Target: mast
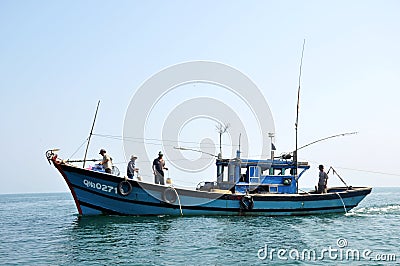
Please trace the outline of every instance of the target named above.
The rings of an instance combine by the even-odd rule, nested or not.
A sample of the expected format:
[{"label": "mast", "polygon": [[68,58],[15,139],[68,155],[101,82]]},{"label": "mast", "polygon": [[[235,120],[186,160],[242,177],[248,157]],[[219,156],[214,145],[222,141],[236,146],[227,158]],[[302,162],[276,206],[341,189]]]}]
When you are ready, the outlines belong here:
[{"label": "mast", "polygon": [[97,115],[100,102],[100,101],[99,99],[97,106],[94,118],[91,129],[88,139],[88,140],[85,152],[83,163],[83,169],[85,166],[87,155],[88,150],[92,134],[93,134],[93,131]]},{"label": "mast", "polygon": [[295,171],[294,171],[296,183],[296,191],[298,194],[298,153],[297,155],[298,149],[298,129],[299,109],[300,97],[301,81],[302,67],[304,51],[305,44],[305,40],[304,38],[302,49],[301,59],[299,71],[298,87],[297,98],[297,109],[296,113],[295,132],[295,150],[294,155]]}]

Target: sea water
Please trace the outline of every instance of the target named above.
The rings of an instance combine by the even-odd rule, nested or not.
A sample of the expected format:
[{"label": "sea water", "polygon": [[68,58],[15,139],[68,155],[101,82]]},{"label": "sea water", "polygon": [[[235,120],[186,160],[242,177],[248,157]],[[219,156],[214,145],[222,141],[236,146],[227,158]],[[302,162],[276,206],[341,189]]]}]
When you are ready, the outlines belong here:
[{"label": "sea water", "polygon": [[79,217],[72,198],[68,193],[38,194],[0,195],[0,265],[179,265],[289,265],[335,265],[342,264],[365,265],[400,265],[400,188],[374,188],[372,193],[355,209],[347,214],[320,215],[291,217],[239,216],[223,217],[219,216],[203,217],[171,217],[167,216],[147,217],[125,217],[113,216]]}]

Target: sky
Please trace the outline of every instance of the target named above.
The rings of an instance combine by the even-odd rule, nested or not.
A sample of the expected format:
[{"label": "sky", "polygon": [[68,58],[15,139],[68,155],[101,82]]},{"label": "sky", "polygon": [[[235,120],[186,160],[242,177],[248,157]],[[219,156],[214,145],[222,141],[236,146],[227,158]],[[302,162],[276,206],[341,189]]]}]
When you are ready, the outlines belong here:
[{"label": "sky", "polygon": [[[3,149],[0,193],[62,192],[69,191],[61,176],[46,160],[45,153],[47,149],[60,148],[61,158],[83,159],[84,147],[71,157],[88,136],[98,99],[101,101],[94,134],[122,136],[126,112],[135,93],[144,82],[163,69],[181,63],[199,60],[223,63],[244,73],[258,86],[273,115],[278,153],[293,150],[299,68],[303,40],[306,40],[302,71],[299,122],[299,145],[335,134],[357,131],[357,135],[332,139],[309,147],[299,152],[300,159],[310,162],[311,168],[302,178],[300,187],[312,187],[317,183],[318,164],[332,165],[348,183],[354,186],[400,186],[400,165],[396,162],[400,144],[398,138],[400,127],[396,117],[400,114],[400,16],[400,3],[396,1],[42,1],[15,1],[1,0],[0,5],[0,105],[1,117],[0,143]],[[93,135],[87,158],[99,158],[98,150],[105,147],[123,172],[125,168],[123,141]],[[214,122],[199,121],[182,128],[182,140],[197,143],[207,137],[218,143]],[[212,87],[187,90],[183,85],[177,95],[183,98],[213,97]],[[246,116],[245,109],[230,96],[225,100],[239,115]],[[201,178],[197,174],[184,176],[172,168],[169,174],[179,181]],[[143,140],[147,144],[150,158],[163,148],[157,140],[153,143]],[[226,134],[223,141],[225,155],[236,140],[230,140]],[[139,160],[144,155],[138,154],[138,168],[150,169],[150,162]],[[153,112],[150,128],[163,123]],[[205,173],[210,180],[215,170],[212,165]],[[330,185],[341,185],[336,177],[330,176]],[[171,95],[164,100],[169,102],[180,99]],[[192,160],[196,155],[185,152],[185,156]],[[215,89],[216,95],[222,94],[221,89]],[[161,105],[153,110],[163,110]]]}]

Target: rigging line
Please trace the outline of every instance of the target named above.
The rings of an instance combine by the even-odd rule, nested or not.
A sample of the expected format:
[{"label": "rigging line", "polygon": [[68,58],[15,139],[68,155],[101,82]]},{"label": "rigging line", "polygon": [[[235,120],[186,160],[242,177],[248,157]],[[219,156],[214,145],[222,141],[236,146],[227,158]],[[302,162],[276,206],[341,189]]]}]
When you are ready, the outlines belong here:
[{"label": "rigging line", "polygon": [[[176,143],[177,142],[181,143],[196,144],[201,144],[201,142],[188,141],[174,140],[163,139],[149,138],[144,138],[130,137],[126,137],[114,135],[100,134],[94,134],[93,132],[92,136],[93,135],[101,137],[114,139],[121,140],[136,140],[141,143],[143,142],[143,140],[157,141],[162,142],[172,142]],[[224,146],[237,146],[239,145],[231,144],[221,144]],[[211,146],[215,146],[215,147],[219,146],[219,144],[215,144],[213,145],[208,145]]]},{"label": "rigging line", "polygon": [[[100,134],[92,134],[94,135],[102,137],[114,138],[124,140],[129,140],[127,139],[134,140],[141,140],[139,141],[146,140],[155,141],[172,142],[177,142],[177,140],[170,140],[166,139],[162,140],[163,139],[150,138],[146,138],[130,137],[126,137],[114,135]],[[181,141],[179,142],[186,143],[193,143],[198,144],[198,142],[186,141]]]},{"label": "rigging line", "polygon": [[[175,186],[180,187],[192,187],[193,185],[197,185],[198,184],[194,182],[199,182],[197,181],[192,182],[184,181],[184,177],[179,177],[183,179],[179,179],[178,177],[172,177],[173,180],[175,184]],[[154,175],[152,175],[140,174],[141,177],[150,178],[154,178]],[[187,184],[191,186],[185,186],[184,186],[176,183],[176,182],[181,183]]]},{"label": "rigging line", "polygon": [[[368,173],[379,174],[393,176],[400,176],[400,174],[388,173],[387,172],[375,171],[359,169],[344,167],[340,167],[336,166],[335,168],[339,169],[355,171]],[[308,160],[304,160],[306,161],[318,164],[322,163],[320,162]]]},{"label": "rigging line", "polygon": [[[177,145],[170,144],[156,143],[150,142],[136,141],[130,140],[126,140],[126,141],[135,143],[139,143],[144,144],[157,146],[170,147],[174,147]],[[193,148],[197,148],[197,150],[200,146],[204,148],[216,148],[216,145],[200,145],[196,146],[185,146],[188,147]],[[116,140],[123,140],[121,139],[113,139]]]},{"label": "rigging line", "polygon": [[86,138],[83,143],[79,146],[75,152],[70,156],[69,157],[67,160],[68,160],[76,154],[88,140],[88,138]]},{"label": "rigging line", "polygon": [[[150,145],[154,145],[161,146],[159,145],[168,146],[172,146],[174,145],[170,145],[161,143],[148,142],[144,141],[126,140],[125,141],[137,143],[144,143]],[[103,137],[106,138],[120,141],[125,139],[122,138],[114,137],[113,137]]]},{"label": "rigging line", "polygon": [[[165,159],[164,161],[169,162],[184,161],[191,160],[189,159],[170,159],[172,160]],[[152,160],[146,160],[144,161],[140,160],[135,161],[139,164],[142,163],[150,163],[154,161]],[[129,161],[123,162],[115,162],[115,163],[113,162],[114,165],[125,164],[129,163],[127,162]],[[210,158],[199,158],[194,161],[201,160],[210,160]],[[95,160],[97,161],[101,161],[103,159],[97,159],[99,160]]]},{"label": "rigging line", "polygon": [[[177,145],[169,144],[157,143],[147,142],[139,141],[127,140],[125,141],[131,142],[145,144],[158,146],[169,147],[174,147]],[[216,148],[216,145],[199,145],[204,148]],[[186,147],[193,148],[197,149],[201,147],[198,146],[184,146]],[[123,140],[121,139],[114,139],[117,140]]]},{"label": "rigging line", "polygon": [[348,188],[349,188],[349,187],[342,177],[340,176],[332,166],[331,165],[327,173],[328,175],[331,169],[333,173],[333,175],[336,175],[344,185]]},{"label": "rigging line", "polygon": [[396,176],[400,176],[400,174],[389,173],[377,171],[373,171],[358,169],[349,168],[339,167],[335,167],[339,169],[340,169],[356,171],[368,173],[380,174],[385,175]]},{"label": "rigging line", "polygon": [[[138,143],[142,143],[150,145],[155,145],[159,146],[161,145],[167,147],[172,147],[177,145],[170,144],[158,143],[142,141],[128,140],[124,140],[130,142]],[[205,148],[216,148],[217,145],[202,145],[199,143],[198,143],[199,145],[198,146],[188,146],[194,148],[199,148],[199,146],[200,145],[201,146]],[[107,138],[117,140],[123,140],[125,139],[120,138],[108,137],[104,137]],[[226,146],[237,146],[235,145],[223,144]]]},{"label": "rigging line", "polygon": [[[137,143],[144,143],[150,145],[154,145],[161,146],[159,145],[168,146],[173,146],[175,145],[170,145],[161,143],[157,143],[142,141],[136,140],[138,141],[126,139],[124,140],[127,141]],[[100,137],[116,140],[120,141],[125,139],[121,138],[123,137],[111,136],[100,136]],[[99,136],[100,135],[97,135],[95,136]],[[95,135],[94,133],[93,135]]]}]

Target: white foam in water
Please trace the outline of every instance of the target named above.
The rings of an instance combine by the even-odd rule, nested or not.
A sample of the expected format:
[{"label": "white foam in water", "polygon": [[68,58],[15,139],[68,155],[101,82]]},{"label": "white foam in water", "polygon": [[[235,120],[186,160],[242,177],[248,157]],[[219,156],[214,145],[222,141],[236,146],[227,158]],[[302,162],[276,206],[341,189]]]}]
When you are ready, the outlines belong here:
[{"label": "white foam in water", "polygon": [[352,213],[352,215],[357,214],[367,214],[371,215],[376,214],[400,214],[400,205],[387,205],[389,206],[371,207],[364,207],[354,211],[350,213]]}]

